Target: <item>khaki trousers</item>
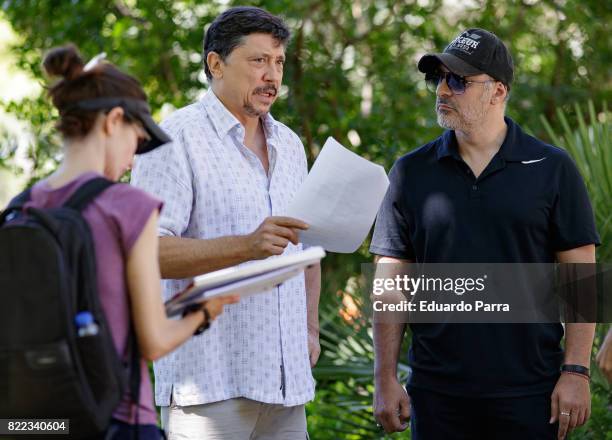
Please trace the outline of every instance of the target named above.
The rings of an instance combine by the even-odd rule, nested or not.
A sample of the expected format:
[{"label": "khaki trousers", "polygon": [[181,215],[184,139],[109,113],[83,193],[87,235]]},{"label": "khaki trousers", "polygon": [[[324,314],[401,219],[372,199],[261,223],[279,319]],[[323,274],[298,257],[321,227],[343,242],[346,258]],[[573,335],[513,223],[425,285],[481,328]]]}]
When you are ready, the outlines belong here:
[{"label": "khaki trousers", "polygon": [[169,440],[298,440],[309,439],[307,431],[304,405],[288,407],[276,404],[267,404],[243,398],[235,398],[224,401],[200,405],[194,405],[181,407],[172,403],[170,407],[161,407],[162,426],[166,432]]}]

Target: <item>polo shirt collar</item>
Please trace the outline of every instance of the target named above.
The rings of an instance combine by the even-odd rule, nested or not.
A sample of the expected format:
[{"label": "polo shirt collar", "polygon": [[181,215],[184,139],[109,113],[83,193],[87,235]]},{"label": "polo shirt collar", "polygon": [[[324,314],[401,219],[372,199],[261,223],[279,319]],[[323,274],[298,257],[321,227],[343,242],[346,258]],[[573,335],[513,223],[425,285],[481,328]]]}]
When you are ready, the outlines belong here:
[{"label": "polo shirt collar", "polygon": [[[234,129],[243,127],[240,121],[230,112],[216,95],[211,88],[205,94],[201,101],[206,112],[218,136],[221,138],[225,137],[228,133]],[[276,138],[280,124],[272,117],[270,113],[266,113],[262,118],[265,135],[267,139]]]},{"label": "polo shirt collar", "polygon": [[507,116],[504,119],[508,127],[506,136],[500,149],[499,153],[504,160],[508,162],[517,162],[525,160],[533,159],[533,154],[537,154],[532,147],[532,143],[527,135],[523,131],[520,126]]},{"label": "polo shirt collar", "polygon": [[446,130],[442,135],[439,142],[437,150],[437,159],[440,160],[446,157],[452,157],[458,160],[462,160],[458,152],[458,146],[454,130]]},{"label": "polo shirt collar", "polygon": [[[498,153],[505,161],[512,162],[532,159],[533,153],[531,146],[531,142],[528,141],[527,137],[518,124],[508,117],[504,117],[507,127],[507,133]],[[437,160],[447,157],[452,157],[456,159],[461,160],[458,150],[458,146],[454,130],[446,130],[441,137],[437,149]]]}]

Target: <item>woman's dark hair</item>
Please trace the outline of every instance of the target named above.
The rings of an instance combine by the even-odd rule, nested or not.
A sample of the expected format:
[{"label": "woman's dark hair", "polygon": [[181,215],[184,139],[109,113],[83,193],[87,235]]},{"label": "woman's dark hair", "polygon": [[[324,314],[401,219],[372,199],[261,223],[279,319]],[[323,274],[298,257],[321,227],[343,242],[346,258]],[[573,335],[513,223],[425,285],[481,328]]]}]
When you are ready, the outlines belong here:
[{"label": "woman's dark hair", "polygon": [[232,51],[241,44],[244,37],[253,33],[262,33],[270,35],[281,44],[285,46],[290,37],[290,31],[282,19],[260,8],[254,7],[235,7],[227,10],[218,16],[213,22],[205,34],[203,56],[206,76],[210,82],[212,76],[207,63],[207,57],[210,52],[216,52],[224,62]]},{"label": "woman's dark hair", "polygon": [[68,45],[51,49],[44,58],[43,67],[48,75],[61,77],[63,78],[48,89],[53,105],[59,110],[60,118],[56,125],[57,129],[67,138],[81,137],[87,135],[94,125],[100,110],[92,110],[88,111],[77,108],[73,105],[80,101],[97,98],[108,97],[124,97],[146,100],[147,98],[139,82],[133,77],[122,72],[111,63],[101,62],[85,72],[83,59],[74,45]]}]

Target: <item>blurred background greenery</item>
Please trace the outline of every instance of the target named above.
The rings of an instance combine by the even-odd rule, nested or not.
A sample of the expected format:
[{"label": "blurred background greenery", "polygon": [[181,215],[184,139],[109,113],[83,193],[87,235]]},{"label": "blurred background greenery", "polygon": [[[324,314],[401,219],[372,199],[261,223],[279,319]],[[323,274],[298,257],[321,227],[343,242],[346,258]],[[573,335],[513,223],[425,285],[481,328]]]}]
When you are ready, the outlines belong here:
[{"label": "blurred background greenery", "polygon": [[[463,28],[480,27],[491,30],[507,43],[515,59],[516,73],[507,114],[538,137],[569,150],[580,167],[592,198],[603,245],[598,248],[598,261],[612,262],[612,161],[609,102],[611,93],[612,2],[597,0],[524,0],[511,2],[488,0],[307,0],[217,1],[127,0],[3,0],[0,21],[10,26],[12,37],[0,46],[0,73],[6,63],[11,73],[0,86],[0,187],[0,202],[5,203],[21,186],[47,175],[59,160],[60,142],[52,127],[56,114],[37,85],[24,98],[9,93],[17,75],[27,75],[34,84],[43,84],[40,62],[46,49],[69,42],[77,44],[87,59],[104,50],[111,61],[141,79],[158,119],[201,96],[207,88],[201,57],[204,28],[225,8],[239,4],[257,5],[284,17],[293,31],[280,98],[274,108],[274,115],[301,135],[311,164],[328,136],[332,136],[355,152],[389,169],[397,157],[438,136],[442,131],[436,124],[433,95],[426,90],[422,75],[416,70],[416,61],[426,51],[441,50]],[[376,429],[372,415],[372,343],[370,326],[360,309],[363,286],[360,264],[371,260],[366,243],[353,255],[332,254],[324,260],[321,327],[323,354],[314,374],[317,380],[317,399],[308,406],[309,430],[313,439],[387,439]],[[595,369],[593,384],[593,417],[571,438],[612,439],[611,389]],[[594,356],[608,326],[599,325]],[[400,371],[404,377],[409,369],[402,364]]]}]

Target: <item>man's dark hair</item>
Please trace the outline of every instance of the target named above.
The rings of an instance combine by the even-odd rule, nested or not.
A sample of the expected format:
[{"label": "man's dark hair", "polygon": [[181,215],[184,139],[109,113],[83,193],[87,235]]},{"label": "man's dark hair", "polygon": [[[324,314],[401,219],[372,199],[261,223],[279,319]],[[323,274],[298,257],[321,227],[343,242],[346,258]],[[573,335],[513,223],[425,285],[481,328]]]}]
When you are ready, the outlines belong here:
[{"label": "man's dark hair", "polygon": [[260,8],[254,7],[235,7],[227,10],[218,16],[210,26],[205,35],[203,52],[205,72],[209,82],[212,76],[207,63],[207,55],[211,52],[216,52],[225,61],[232,51],[241,44],[244,37],[250,34],[257,33],[269,34],[281,44],[285,45],[290,37],[290,31],[282,19]]}]

